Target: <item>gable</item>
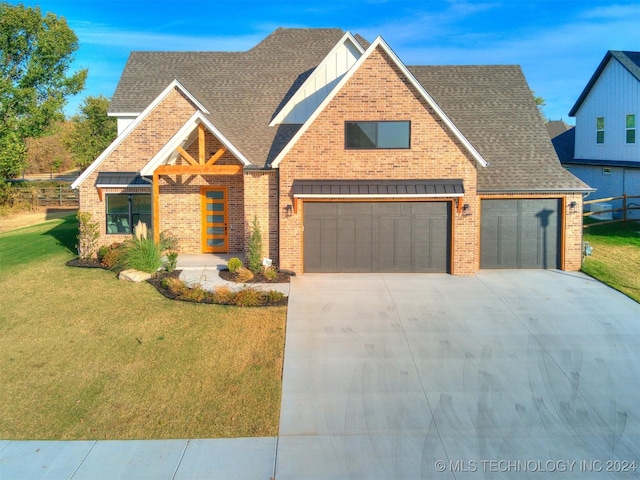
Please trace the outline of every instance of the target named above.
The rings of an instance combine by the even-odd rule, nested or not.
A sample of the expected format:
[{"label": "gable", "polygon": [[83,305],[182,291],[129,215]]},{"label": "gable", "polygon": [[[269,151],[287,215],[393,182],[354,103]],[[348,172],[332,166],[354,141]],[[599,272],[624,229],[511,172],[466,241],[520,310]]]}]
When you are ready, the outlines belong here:
[{"label": "gable", "polygon": [[587,84],[569,113],[569,116],[575,116],[585,100],[587,99],[595,85],[598,83],[603,73],[613,65],[617,68],[622,68],[626,72],[625,75],[629,75],[629,80],[633,80],[633,83],[640,82],[640,52],[612,51],[608,51]]},{"label": "gable", "polygon": [[[271,164],[272,167],[277,167],[282,160],[309,126],[341,90],[363,66],[375,52],[382,52],[393,66],[397,71],[396,75],[402,76],[407,85],[411,85],[416,95],[422,99],[435,114],[448,130],[462,145],[471,156],[482,166],[486,166],[486,161],[449,118],[440,107],[389,47],[379,36],[368,48],[356,63],[343,77],[333,90],[318,107],[275,158]],[[374,68],[368,67],[372,75],[368,76],[365,82],[376,82],[378,73]],[[363,111],[369,107],[366,100],[368,87],[365,83],[363,87],[363,99],[362,107]]]},{"label": "gable", "polygon": [[73,183],[70,187],[75,189],[79,186],[97,170],[122,171],[139,171],[169,140],[189,119],[198,110],[181,86],[172,83],[112,143]]},{"label": "gable", "polygon": [[281,124],[303,124],[329,94],[333,88],[363,54],[363,49],[348,31],[320,64],[312,71],[301,75],[304,82],[280,110],[271,122],[270,126]]}]

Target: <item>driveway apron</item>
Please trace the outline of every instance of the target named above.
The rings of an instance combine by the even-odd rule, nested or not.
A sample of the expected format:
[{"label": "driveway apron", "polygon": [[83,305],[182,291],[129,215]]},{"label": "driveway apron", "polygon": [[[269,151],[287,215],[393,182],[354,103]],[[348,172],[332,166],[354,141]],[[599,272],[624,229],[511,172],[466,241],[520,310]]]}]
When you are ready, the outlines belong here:
[{"label": "driveway apron", "polygon": [[640,478],[640,305],[583,274],[543,271],[485,271],[471,277],[413,274],[304,275],[293,279],[287,324],[281,418],[276,463],[276,479],[313,478],[413,479],[430,478],[567,478]]}]

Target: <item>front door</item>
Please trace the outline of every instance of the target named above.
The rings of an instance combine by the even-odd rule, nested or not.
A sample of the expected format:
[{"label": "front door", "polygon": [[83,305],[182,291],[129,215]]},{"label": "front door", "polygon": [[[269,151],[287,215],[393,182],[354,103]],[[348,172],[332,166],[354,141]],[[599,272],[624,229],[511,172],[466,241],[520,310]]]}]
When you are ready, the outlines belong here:
[{"label": "front door", "polygon": [[228,220],[227,187],[201,187],[201,194],[202,251],[206,253],[228,253]]}]

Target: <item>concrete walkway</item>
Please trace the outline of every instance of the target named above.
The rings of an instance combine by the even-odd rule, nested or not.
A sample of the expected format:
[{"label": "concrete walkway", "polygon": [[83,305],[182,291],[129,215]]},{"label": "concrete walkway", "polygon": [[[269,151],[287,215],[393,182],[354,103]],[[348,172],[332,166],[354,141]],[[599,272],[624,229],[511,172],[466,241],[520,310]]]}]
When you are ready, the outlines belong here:
[{"label": "concrete walkway", "polygon": [[490,271],[467,277],[410,274],[358,275],[306,275],[292,279],[287,328],[279,438],[141,441],[32,442],[0,441],[0,478],[185,479],[421,479],[640,478],[640,305],[584,275],[554,271]]},{"label": "concrete walkway", "polygon": [[199,285],[206,290],[213,291],[216,287],[225,286],[233,290],[249,287],[255,288],[267,291],[272,290],[280,291],[288,296],[290,289],[290,284],[286,283],[260,283],[240,284],[222,279],[219,274],[220,270],[226,269],[229,259],[238,255],[230,254],[203,254],[199,255],[178,255],[177,269],[181,270],[180,279],[190,285]]}]

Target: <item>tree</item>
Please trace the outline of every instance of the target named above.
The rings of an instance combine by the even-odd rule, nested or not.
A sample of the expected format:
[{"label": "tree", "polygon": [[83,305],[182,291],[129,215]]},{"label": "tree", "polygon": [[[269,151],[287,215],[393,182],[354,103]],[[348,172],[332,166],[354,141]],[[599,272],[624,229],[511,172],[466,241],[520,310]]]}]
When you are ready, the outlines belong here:
[{"label": "tree", "polygon": [[65,143],[72,155],[77,166],[83,169],[89,166],[117,136],[117,122],[115,118],[107,116],[107,111],[110,101],[105,97],[101,95],[97,97],[90,96],[85,99],[80,107],[80,113],[73,118],[74,126],[65,139]]},{"label": "tree", "polygon": [[0,177],[16,177],[26,168],[24,139],[41,136],[54,121],[64,119],[62,111],[68,96],[77,94],[83,89],[87,71],[83,70],[67,75],[74,53],[78,48],[78,38],[68,26],[65,19],[52,13],[42,16],[40,9],[0,2],[0,148],[6,148],[0,160]]}]

